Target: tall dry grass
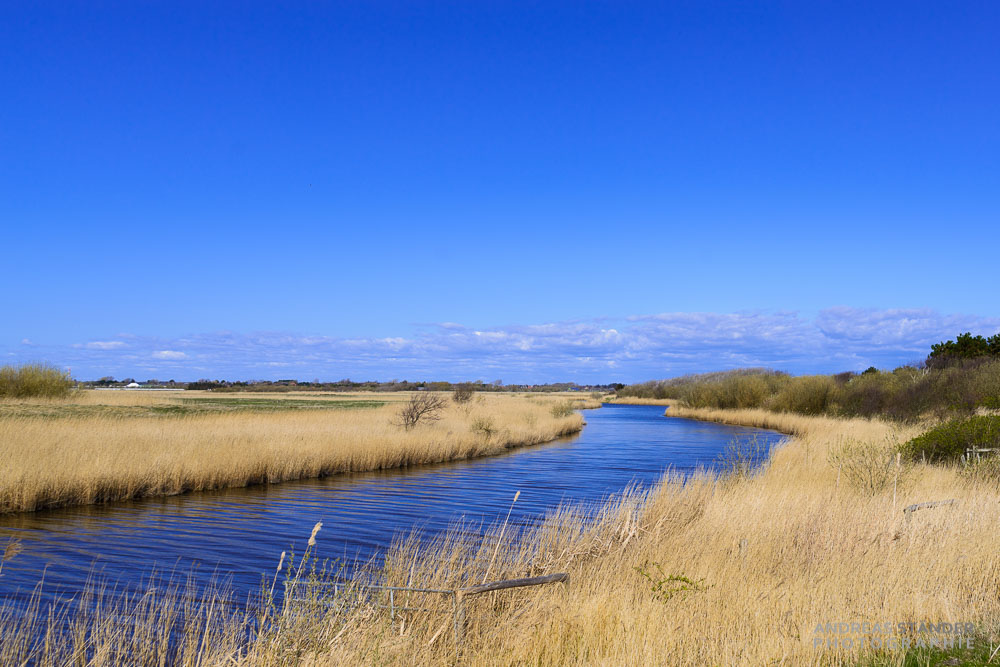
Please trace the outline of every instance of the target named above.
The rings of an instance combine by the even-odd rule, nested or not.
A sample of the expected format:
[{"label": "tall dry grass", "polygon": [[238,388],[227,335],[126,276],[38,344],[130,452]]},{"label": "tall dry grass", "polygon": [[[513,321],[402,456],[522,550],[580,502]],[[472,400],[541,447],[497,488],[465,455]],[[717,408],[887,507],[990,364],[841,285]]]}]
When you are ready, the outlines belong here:
[{"label": "tall dry grass", "polygon": [[[720,478],[704,473],[685,480],[669,476],[650,491],[631,490],[605,503],[595,515],[564,506],[516,540],[500,525],[480,540],[458,529],[428,545],[412,539],[399,541],[372,576],[401,585],[452,589],[494,579],[569,572],[570,584],[484,595],[469,604],[465,642],[457,647],[450,633],[452,620],[445,602],[425,602],[439,613],[409,612],[391,618],[388,610],[364,604],[345,609],[324,606],[322,595],[306,596],[306,607],[276,616],[263,634],[238,648],[224,642],[202,664],[282,665],[383,664],[592,664],[621,665],[852,664],[871,655],[860,649],[814,644],[817,623],[976,623],[979,641],[1000,629],[1000,525],[998,485],[964,477],[954,468],[915,464],[889,469],[893,484],[872,488],[844,472],[843,461],[880,466],[893,459],[895,443],[909,439],[921,428],[871,420],[797,416],[760,410],[698,410],[674,406],[671,415],[773,428],[793,435],[756,474]],[[901,508],[912,503],[952,498],[955,505],[919,511],[906,520]],[[855,443],[866,443],[864,459],[850,460]],[[202,631],[194,627],[184,641],[196,645]],[[903,654],[883,656],[885,664],[902,664]],[[86,633],[80,633],[77,644],[86,650]]]},{"label": "tall dry grass", "polygon": [[[311,410],[266,412],[244,411],[156,418],[103,415],[67,416],[55,419],[13,415],[0,418],[0,512],[26,511],[62,505],[95,503],[147,496],[283,481],[345,472],[377,470],[496,454],[515,447],[540,443],[580,430],[583,418],[575,411],[555,416],[550,408],[560,399],[524,401],[508,395],[483,395],[459,406],[449,402],[438,421],[405,430],[394,425],[398,402],[370,409]],[[174,400],[169,396],[121,392],[85,392],[80,404],[145,405]],[[491,426],[487,433],[477,426],[487,420]]]},{"label": "tall dry grass", "polygon": [[[702,474],[685,482],[668,478],[653,491],[628,493],[605,506],[595,521],[564,508],[522,541],[501,543],[495,578],[569,571],[571,585],[523,591],[482,601],[469,615],[470,630],[461,657],[468,664],[853,664],[865,655],[860,651],[813,644],[818,622],[971,622],[987,635],[1000,625],[1000,518],[995,511],[1000,495],[996,485],[969,483],[954,469],[915,464],[891,473],[894,483],[875,491],[851,479],[835,464],[852,442],[870,443],[877,453],[874,466],[893,460],[894,444],[913,436],[920,428],[880,422],[777,414],[767,411],[711,411],[674,408],[674,415],[772,428],[795,434],[757,475],[721,480]],[[363,622],[336,621],[328,634],[316,636],[303,655],[304,664],[346,664],[378,658],[386,662],[450,664],[455,649],[440,632],[441,619],[422,618],[406,623],[376,613]],[[385,571],[396,581],[448,587],[476,582],[493,558],[497,532],[472,544],[457,535],[427,550],[404,544],[389,557]],[[901,509],[912,503],[955,497],[956,505],[917,513],[907,522]],[[245,664],[273,664],[276,654],[266,651],[248,655]],[[898,655],[886,657],[890,665],[903,659]]]}]

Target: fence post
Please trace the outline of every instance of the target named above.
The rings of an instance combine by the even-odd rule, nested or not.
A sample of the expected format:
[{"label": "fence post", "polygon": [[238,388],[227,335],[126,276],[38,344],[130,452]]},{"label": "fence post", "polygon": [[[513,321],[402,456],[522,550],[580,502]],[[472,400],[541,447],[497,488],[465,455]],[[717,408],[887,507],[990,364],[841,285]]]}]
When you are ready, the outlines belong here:
[{"label": "fence post", "polygon": [[453,593],[453,608],[454,624],[455,646],[456,661],[459,659],[462,645],[464,640],[466,616],[465,615],[465,608],[462,590],[455,590]]}]

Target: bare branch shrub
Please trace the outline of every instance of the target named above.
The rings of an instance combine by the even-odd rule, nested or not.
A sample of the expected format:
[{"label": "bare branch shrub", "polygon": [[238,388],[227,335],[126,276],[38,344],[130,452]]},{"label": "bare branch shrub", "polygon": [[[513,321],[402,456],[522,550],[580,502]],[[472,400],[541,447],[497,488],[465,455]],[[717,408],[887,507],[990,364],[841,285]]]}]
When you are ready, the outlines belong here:
[{"label": "bare branch shrub", "polygon": [[446,405],[445,399],[439,395],[428,393],[419,393],[413,395],[402,407],[397,414],[394,424],[407,430],[414,428],[421,422],[432,422],[441,419],[440,413]]},{"label": "bare branch shrub", "polygon": [[499,432],[494,420],[490,417],[484,416],[479,416],[472,420],[470,427],[471,431],[480,435],[484,438],[485,441],[489,441],[494,434]]},{"label": "bare branch shrub", "polygon": [[[896,463],[898,446],[892,439],[881,442],[847,439],[840,446],[832,450],[829,455],[829,462],[850,486],[863,493],[874,496],[892,487],[897,474]],[[906,464],[898,470],[900,484],[906,481],[910,467]]]},{"label": "bare branch shrub", "polygon": [[461,383],[456,386],[452,395],[452,400],[457,404],[462,404],[467,403],[472,399],[475,392],[474,386],[470,383]]}]

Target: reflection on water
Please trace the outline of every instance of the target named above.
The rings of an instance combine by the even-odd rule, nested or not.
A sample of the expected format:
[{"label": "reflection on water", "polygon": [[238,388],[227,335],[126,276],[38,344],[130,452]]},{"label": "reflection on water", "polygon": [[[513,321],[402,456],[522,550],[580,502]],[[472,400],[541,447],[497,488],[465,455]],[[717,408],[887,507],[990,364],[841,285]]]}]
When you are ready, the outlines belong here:
[{"label": "reflection on water", "polygon": [[385,551],[395,535],[417,529],[432,535],[459,519],[471,527],[488,525],[506,514],[516,490],[522,491],[511,518],[518,522],[533,521],[562,502],[596,502],[634,483],[651,485],[668,469],[683,473],[710,466],[733,438],[757,437],[767,444],[777,442],[781,436],[773,432],[664,417],[662,406],[609,406],[585,412],[588,423],[581,435],[502,456],[454,463],[222,491],[197,493],[101,506],[91,506],[0,517],[0,545],[11,535],[22,539],[25,551],[4,566],[0,579],[0,597],[23,601],[43,576],[45,596],[77,593],[93,571],[125,585],[136,584],[154,569],[162,572],[194,570],[204,581],[216,574],[228,576],[241,598],[258,587],[263,573],[273,573],[281,552],[293,545],[301,552],[315,522],[323,520],[317,555],[322,558],[366,559]]}]

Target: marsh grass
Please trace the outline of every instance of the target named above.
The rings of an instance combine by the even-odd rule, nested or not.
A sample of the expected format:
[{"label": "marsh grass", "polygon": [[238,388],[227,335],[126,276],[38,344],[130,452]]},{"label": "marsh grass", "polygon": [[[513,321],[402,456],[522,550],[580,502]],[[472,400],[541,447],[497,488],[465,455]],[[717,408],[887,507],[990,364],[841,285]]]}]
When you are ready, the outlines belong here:
[{"label": "marsh grass", "polygon": [[[561,507],[514,537],[501,521],[482,535],[461,525],[429,541],[402,535],[381,562],[371,564],[368,580],[393,585],[449,589],[491,580],[567,572],[571,583],[482,596],[468,604],[464,643],[454,644],[447,600],[430,597],[424,604],[433,611],[391,614],[357,592],[330,597],[322,585],[323,568],[303,570],[300,580],[312,581],[304,606],[274,627],[283,628],[237,645],[220,632],[217,649],[202,664],[274,665],[405,664],[669,664],[674,665],[739,664],[902,665],[946,655],[891,653],[813,647],[814,627],[822,622],[973,622],[982,641],[995,643],[1000,621],[1000,517],[995,510],[1000,502],[998,485],[964,477],[959,467],[913,463],[909,483],[894,490],[881,484],[873,490],[844,482],[830,462],[847,442],[872,443],[879,455],[917,435],[923,426],[774,413],[767,410],[704,410],[673,406],[670,415],[779,430],[792,435],[757,473],[722,484],[710,471],[684,479],[670,474],[654,489],[631,488],[596,507]],[[922,511],[906,522],[900,509],[908,504],[955,497],[955,504]],[[0,635],[14,646],[20,636],[13,626],[1,626]],[[195,646],[203,635],[196,624],[186,642]],[[319,532],[312,554],[321,554],[325,533]],[[184,654],[193,665],[195,652]]]},{"label": "marsh grass", "polygon": [[133,405],[81,403],[62,401],[0,401],[0,417],[34,417],[48,419],[87,417],[127,418],[134,417],[172,417],[243,412],[279,412],[303,410],[347,410],[375,408],[385,405],[387,401],[362,399],[352,400],[335,399],[319,400],[293,399],[280,400],[248,398],[179,397],[163,399],[154,403]]},{"label": "marsh grass", "polygon": [[715,469],[718,473],[728,484],[747,478],[760,471],[762,466],[766,465],[771,446],[754,434],[749,437],[738,437],[730,440],[723,452],[717,457]]},{"label": "marsh grass", "polygon": [[[559,397],[529,403],[501,393],[482,396],[462,407],[443,400],[439,420],[406,430],[394,425],[398,409],[410,398],[404,395],[375,406],[371,400],[333,398],[307,401],[291,397],[265,401],[265,409],[259,409],[258,399],[183,398],[128,392],[91,392],[85,392],[55,410],[82,410],[53,420],[19,412],[28,409],[50,410],[48,403],[14,402],[0,420],[0,512],[26,511],[64,505],[99,503],[140,497],[224,488],[447,461],[501,453],[515,447],[538,444],[580,430],[583,420],[575,411],[559,418],[551,414],[550,407]],[[486,420],[496,424],[488,439],[473,428]]]}]

